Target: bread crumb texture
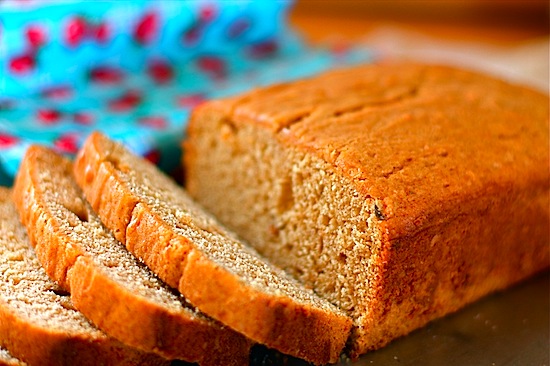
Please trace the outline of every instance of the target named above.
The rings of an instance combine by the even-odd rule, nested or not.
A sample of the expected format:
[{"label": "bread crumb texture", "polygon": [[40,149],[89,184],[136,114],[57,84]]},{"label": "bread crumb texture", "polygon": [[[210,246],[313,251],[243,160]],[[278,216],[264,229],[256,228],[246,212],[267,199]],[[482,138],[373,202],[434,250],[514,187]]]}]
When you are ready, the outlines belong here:
[{"label": "bread crumb texture", "polygon": [[76,334],[85,333],[95,337],[101,338],[105,336],[88,322],[85,317],[73,308],[68,293],[64,291],[54,282],[49,279],[36,257],[32,248],[29,244],[24,227],[18,221],[17,214],[7,192],[2,188],[2,201],[0,205],[0,214],[2,218],[0,222],[0,242],[3,248],[1,256],[0,271],[4,280],[0,282],[0,288],[3,303],[20,317],[38,326],[55,330],[61,333]]},{"label": "bread crumb texture", "polygon": [[[27,227],[34,233],[36,249],[46,264],[54,262],[57,267],[54,271],[70,293],[75,307],[83,313],[108,334],[129,345],[147,352],[156,353],[168,359],[180,359],[205,365],[240,365],[248,359],[251,342],[240,335],[225,328],[196,310],[176,291],[167,286],[121,244],[117,241],[85,200],[72,175],[72,163],[48,148],[33,146],[26,153],[15,186],[15,193],[22,213],[34,210],[38,216],[26,220]],[[47,221],[45,231],[39,224]],[[76,254],[70,255],[73,250]]]}]

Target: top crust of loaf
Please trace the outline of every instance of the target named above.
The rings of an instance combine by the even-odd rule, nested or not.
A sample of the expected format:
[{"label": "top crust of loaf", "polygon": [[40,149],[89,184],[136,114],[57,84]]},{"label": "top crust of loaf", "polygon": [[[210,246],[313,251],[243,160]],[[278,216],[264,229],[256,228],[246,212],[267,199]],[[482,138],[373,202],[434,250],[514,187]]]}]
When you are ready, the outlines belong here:
[{"label": "top crust of loaf", "polygon": [[284,144],[312,153],[333,166],[336,172],[348,178],[362,194],[376,200],[383,221],[379,226],[389,239],[411,236],[441,219],[441,212],[453,212],[452,207],[461,202],[473,202],[486,195],[514,187],[547,190],[549,178],[548,168],[549,114],[548,96],[538,92],[476,73],[444,66],[408,63],[366,65],[330,72],[310,79],[263,88],[232,98],[209,102],[199,106],[190,125],[190,134],[201,125],[198,119],[210,114],[221,116],[227,125],[251,124],[271,130],[276,138]]},{"label": "top crust of loaf", "polygon": [[[223,228],[188,197],[184,191],[149,163],[130,154],[122,147],[97,132],[89,137],[75,162],[75,175],[91,204],[105,223],[125,245],[171,286],[177,287],[191,303],[207,314],[256,341],[283,352],[316,363],[336,362],[351,330],[351,320],[337,308],[317,297],[281,271],[267,263]],[[245,273],[247,269],[258,272]]]},{"label": "top crust of loaf", "polygon": [[174,293],[119,243],[103,225],[84,198],[72,175],[72,166],[69,161],[50,149],[31,145],[24,158],[14,188],[14,197],[23,220],[29,231],[38,256],[55,279],[69,291],[75,307],[106,332],[127,344],[142,350],[156,353],[168,359],[179,359],[206,365],[241,365],[248,361],[250,342],[243,337],[208,318],[185,303],[185,299]]}]

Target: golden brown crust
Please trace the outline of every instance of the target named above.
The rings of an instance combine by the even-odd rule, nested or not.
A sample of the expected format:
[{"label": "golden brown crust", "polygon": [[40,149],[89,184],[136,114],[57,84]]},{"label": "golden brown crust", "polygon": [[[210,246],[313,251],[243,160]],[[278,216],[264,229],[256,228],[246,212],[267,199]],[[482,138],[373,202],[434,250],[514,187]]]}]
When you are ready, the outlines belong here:
[{"label": "golden brown crust", "polygon": [[[15,357],[31,365],[56,365],[79,364],[114,365],[168,365],[167,361],[156,355],[148,354],[128,347],[90,326],[76,325],[71,309],[61,309],[64,313],[59,315],[59,319],[48,319],[51,323],[46,325],[33,317],[40,314],[42,301],[51,300],[54,304],[50,297],[33,298],[31,294],[23,294],[15,293],[23,289],[14,287],[11,294],[0,294],[0,346],[6,349]],[[36,285],[27,282],[27,286],[38,286],[43,292],[43,286],[51,284],[52,288],[56,287],[43,272],[38,271],[39,265],[33,258],[20,258],[28,266],[29,275],[17,274],[28,280],[37,281]],[[24,235],[11,230],[18,224],[14,207],[2,210],[3,215],[13,212],[14,217],[1,217],[12,237],[4,240],[26,240]],[[0,205],[11,205],[11,191],[0,187]],[[21,311],[17,306],[18,300],[25,301],[31,301],[28,311]],[[13,248],[19,248],[29,243],[13,242]],[[67,321],[73,326],[55,323],[60,319]],[[23,228],[17,229],[22,233]],[[7,249],[3,248],[3,255]],[[5,286],[7,291],[10,286]],[[82,322],[84,317],[80,315]],[[44,278],[39,278],[41,274]]]},{"label": "golden brown crust", "polygon": [[70,292],[73,304],[102,330],[127,344],[148,352],[154,352],[170,359],[180,359],[205,365],[225,364],[230,365],[242,365],[248,362],[250,342],[240,335],[198,314],[182,309],[175,311],[132,292],[107,274],[63,228],[62,219],[49,208],[47,200],[51,199],[51,192],[44,192],[43,175],[46,169],[58,169],[67,173],[66,179],[72,179],[70,163],[49,149],[33,146],[28,151],[23,160],[14,188],[14,196],[23,221],[32,235],[32,242],[39,257],[54,276]]},{"label": "golden brown crust", "polygon": [[[269,296],[260,296],[255,290],[243,285],[235,276],[213,263],[197,251],[192,251],[188,256],[185,271],[180,283],[180,290],[188,294],[189,299],[205,312],[216,314],[225,324],[231,324],[245,334],[251,334],[257,339],[263,339],[268,346],[314,363],[320,363],[335,362],[342,351],[351,325],[343,319],[338,322],[328,318],[329,315],[321,313],[315,308],[297,304],[288,298],[273,298]],[[278,334],[293,335],[286,338],[273,336]],[[205,286],[210,286],[211,290],[206,292],[200,290]]]},{"label": "golden brown crust", "polygon": [[166,365],[170,363],[155,355],[148,354],[132,349],[113,339],[106,336],[98,338],[91,338],[81,335],[74,335],[56,332],[48,328],[40,327],[10,311],[9,306],[0,302],[0,336],[4,347],[21,360],[31,365],[64,365],[71,364],[94,365],[126,365],[130,366],[141,365]]},{"label": "golden brown crust", "polygon": [[[189,192],[215,214],[228,219],[234,212],[215,201],[232,194],[232,202],[249,202],[261,195],[244,183],[235,184],[227,175],[244,176],[246,171],[259,171],[277,164],[275,150],[286,158],[299,157],[277,173],[283,177],[293,177],[294,169],[301,169],[307,157],[309,174],[320,166],[331,176],[337,176],[348,193],[375,202],[376,215],[369,227],[374,230],[372,249],[373,266],[367,295],[354,293],[357,306],[349,312],[356,322],[350,343],[352,356],[383,346],[398,336],[403,335],[488,293],[511,285],[549,266],[548,234],[549,230],[549,104],[547,95],[476,73],[442,66],[400,63],[362,66],[330,72],[311,79],[259,89],[233,98],[205,103],[194,112],[188,130],[189,139],[185,144],[185,160]],[[323,285],[311,280],[320,270],[301,258],[309,243],[319,239],[317,235],[285,243],[288,231],[262,237],[269,244],[253,243],[255,237],[246,233],[268,231],[249,218],[233,223],[237,232],[258,247],[284,248],[287,243],[295,252],[278,259],[276,248],[269,259],[279,264],[299,267],[307,283],[320,292]],[[245,158],[223,170],[216,167],[218,157],[224,154],[233,158],[237,155]],[[257,211],[273,213],[275,225],[282,217],[269,201]],[[266,139],[253,147],[250,141],[259,136]],[[262,185],[263,190],[277,189],[276,184]],[[303,203],[302,211],[312,211],[312,207]],[[311,232],[323,232],[321,227],[314,227]],[[342,202],[330,202],[341,209]],[[323,296],[335,296],[328,290]],[[321,184],[335,183],[328,179]]]},{"label": "golden brown crust", "polygon": [[[119,233],[119,237],[125,236],[127,248],[141,258],[156,273],[171,286],[175,286],[192,303],[207,314],[256,341],[283,352],[318,364],[336,361],[345,345],[351,326],[349,318],[305,304],[295,304],[286,297],[269,294],[250,287],[227,269],[215,264],[196,248],[192,241],[177,233],[143,202],[136,204],[138,199],[118,172],[110,154],[115,148],[102,135],[95,133],[88,138],[75,162],[75,176],[95,210],[99,213],[107,226]],[[106,191],[109,195],[109,203],[102,197],[107,197]],[[119,217],[130,218],[120,221]]]}]

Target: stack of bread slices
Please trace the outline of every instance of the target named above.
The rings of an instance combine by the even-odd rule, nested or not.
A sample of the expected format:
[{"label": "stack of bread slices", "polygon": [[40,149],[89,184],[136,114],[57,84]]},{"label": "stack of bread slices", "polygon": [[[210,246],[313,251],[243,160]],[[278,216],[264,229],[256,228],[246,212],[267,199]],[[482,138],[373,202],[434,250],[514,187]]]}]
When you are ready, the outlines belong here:
[{"label": "stack of bread slices", "polygon": [[[31,146],[26,153],[12,189],[0,189],[0,349],[0,364],[10,365],[164,365],[176,360],[204,365],[249,365],[251,349],[256,343],[314,364],[335,363],[344,351],[353,357],[381,346],[484,295],[523,279],[548,267],[548,156],[539,145],[548,141],[548,101],[539,94],[479,75],[447,68],[402,64],[360,67],[205,105],[196,111],[191,125],[186,157],[191,194],[232,229],[227,228],[191,198],[186,191],[156,167],[100,133],[91,133],[73,163],[47,147]],[[473,158],[479,146],[486,146],[478,162]],[[498,243],[501,255],[496,261],[493,248]]]},{"label": "stack of bread slices", "polygon": [[[23,160],[12,192],[2,190],[3,220],[5,227],[3,265],[5,291],[1,298],[7,312],[1,321],[2,345],[15,356],[31,364],[60,364],[93,360],[98,364],[157,364],[177,359],[204,365],[248,365],[252,345],[256,342],[317,364],[336,362],[345,344],[351,327],[351,320],[340,310],[268,262],[218,223],[188,197],[184,191],[155,167],[100,134],[91,135],[74,166],[85,170],[80,180],[92,190],[98,213],[89,204],[74,177],[72,163],[52,150],[38,146],[30,146]],[[15,330],[14,325],[24,323],[23,329]],[[37,338],[52,339],[51,345]]]}]

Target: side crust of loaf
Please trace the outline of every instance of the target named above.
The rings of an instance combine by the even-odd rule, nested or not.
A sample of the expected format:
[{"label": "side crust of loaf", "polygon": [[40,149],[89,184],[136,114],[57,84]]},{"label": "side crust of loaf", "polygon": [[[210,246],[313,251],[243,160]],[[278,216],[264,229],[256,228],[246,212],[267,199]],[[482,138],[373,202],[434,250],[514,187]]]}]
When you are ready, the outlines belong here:
[{"label": "side crust of loaf", "polygon": [[[6,348],[15,357],[32,365],[56,365],[79,364],[116,365],[167,365],[166,361],[155,355],[147,354],[128,347],[101,332],[88,323],[82,315],[71,309],[69,304],[63,306],[61,318],[65,319],[65,323],[59,324],[50,319],[35,319],[32,314],[19,311],[15,299],[22,298],[25,303],[32,302],[28,306],[38,307],[37,299],[28,299],[29,294],[20,294],[15,286],[18,280],[27,281],[31,278],[37,283],[28,283],[29,286],[39,286],[40,290],[45,292],[41,301],[52,298],[65,305],[64,295],[55,293],[58,287],[43,271],[30,248],[24,229],[18,222],[16,209],[11,201],[11,191],[0,187],[1,225],[3,240],[15,240],[13,247],[20,248],[18,252],[12,251],[2,248],[3,258],[8,261],[23,262],[34,275],[18,277],[19,273],[2,273],[2,281],[12,281],[4,287],[12,286],[11,302],[4,301],[8,294],[0,293],[0,346]],[[42,316],[41,308],[37,307],[34,316]],[[86,326],[76,325],[76,321],[83,322]],[[73,323],[71,330],[66,329]],[[21,256],[23,250],[26,254]]]},{"label": "side crust of loaf", "polygon": [[102,135],[95,133],[88,138],[75,162],[75,175],[93,208],[121,242],[125,243],[128,249],[139,257],[168,284],[177,288],[194,305],[207,314],[256,341],[293,356],[302,358],[317,364],[336,362],[347,340],[351,326],[350,318],[306,304],[298,304],[283,296],[276,296],[254,290],[226,269],[213,262],[194,246],[191,240],[179,234],[135,194],[131,190],[118,169],[126,169],[117,160],[114,149]]},{"label": "side crust of loaf", "polygon": [[[47,148],[31,146],[25,155],[14,187],[14,197],[22,220],[27,227],[37,254],[45,266],[70,294],[74,305],[100,328],[110,335],[129,345],[149,352],[153,352],[169,359],[180,359],[205,365],[242,365],[248,362],[251,341],[196,312],[181,307],[174,309],[143,297],[108,275],[102,264],[98,264],[80,243],[66,231],[68,219],[54,210],[59,206],[74,213],[75,226],[83,227],[83,223],[91,220],[94,214],[77,195],[79,190],[72,176],[72,167],[69,161]],[[46,192],[45,180],[52,176],[56,178],[60,196],[65,195],[56,202],[47,202],[52,200],[53,192]],[[90,238],[99,238],[92,226],[86,226]],[[167,290],[159,287],[159,293]],[[138,267],[137,262],[129,264]],[[111,235],[105,232],[98,235]],[[68,191],[74,187],[75,191]]]}]

